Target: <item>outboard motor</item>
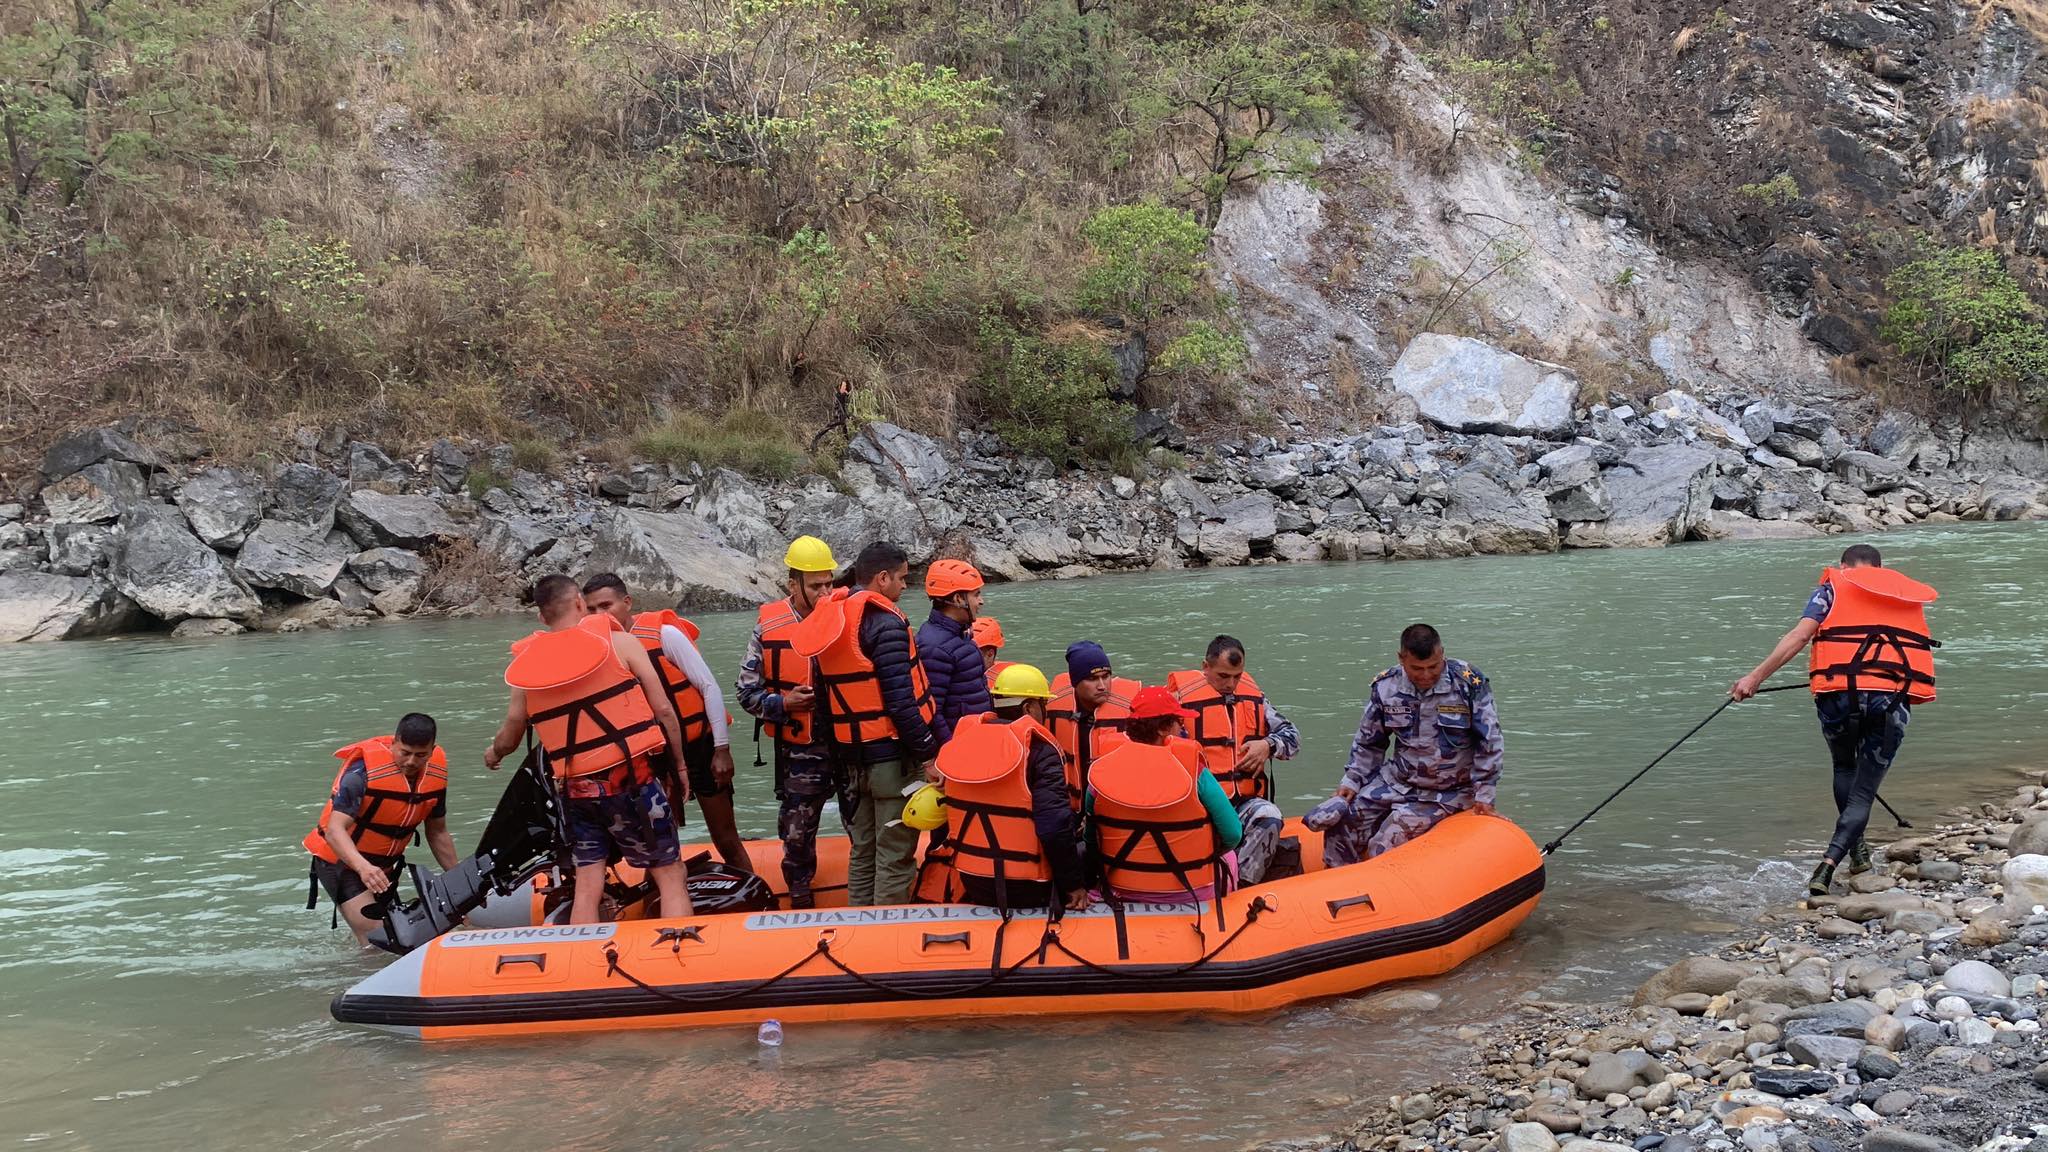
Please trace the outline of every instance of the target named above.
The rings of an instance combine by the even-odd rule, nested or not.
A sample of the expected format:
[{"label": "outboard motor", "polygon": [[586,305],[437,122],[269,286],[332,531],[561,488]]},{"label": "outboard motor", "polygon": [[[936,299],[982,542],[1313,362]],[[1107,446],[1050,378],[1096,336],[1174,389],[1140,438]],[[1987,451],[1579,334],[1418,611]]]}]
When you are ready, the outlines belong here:
[{"label": "outboard motor", "polygon": [[408,903],[387,900],[382,924],[371,932],[368,942],[377,947],[401,955],[456,927],[469,912],[481,906],[492,894],[509,895],[554,861],[559,811],[551,785],[537,756],[531,754],[509,783],[479,843],[477,853],[446,872],[436,874],[414,865],[408,869],[418,896]]},{"label": "outboard motor", "polygon": [[707,852],[687,860],[686,885],[695,916],[739,912],[771,911],[778,907],[779,901],[769,884],[760,876],[733,868],[721,862],[712,862]]}]

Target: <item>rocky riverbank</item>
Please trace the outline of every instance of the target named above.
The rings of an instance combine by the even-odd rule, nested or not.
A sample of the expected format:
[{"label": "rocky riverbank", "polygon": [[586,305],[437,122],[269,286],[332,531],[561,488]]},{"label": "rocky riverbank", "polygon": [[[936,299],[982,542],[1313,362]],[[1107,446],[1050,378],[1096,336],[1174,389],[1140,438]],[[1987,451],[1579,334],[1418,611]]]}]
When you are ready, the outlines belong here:
[{"label": "rocky riverbank", "polygon": [[[1260,1152],[1457,1149],[1466,1152],[1626,1152],[1633,1149],[1781,1152],[2007,1152],[2048,1150],[2048,1055],[2038,1016],[2048,984],[2048,776],[2034,772],[2010,803],[1951,810],[1937,829],[1883,846],[1876,867],[1829,896],[1763,915],[1754,933],[1712,954],[1684,957],[1650,979],[1627,1006],[1525,1002],[1506,1026],[1460,1032],[1474,1041],[1468,1078],[1395,1097],[1346,1134],[1261,1143]],[[1389,1010],[1429,1008],[1433,993],[1401,988],[1378,995]]]},{"label": "rocky riverbank", "polygon": [[1941,521],[2033,519],[2048,515],[2048,444],[1852,406],[1826,410],[1737,393],[1709,399],[1674,389],[1641,403],[1578,404],[1582,385],[1569,371],[1465,338],[1425,335],[1412,341],[1390,374],[1386,422],[1349,435],[1319,435],[1303,427],[1231,442],[1196,443],[1157,412],[1136,421],[1150,456],[1141,476],[1058,469],[1047,459],[1009,456],[992,436],[964,431],[947,443],[883,422],[862,429],[835,473],[764,483],[721,469],[574,459],[545,473],[521,467],[520,451],[448,438],[397,456],[342,429],[305,429],[261,464],[209,458],[187,429],[143,419],[81,433],[50,446],[40,469],[0,503],[0,641],[80,638],[168,626],[183,635],[346,626],[382,617],[508,611],[533,577],[609,567],[642,591],[692,610],[744,609],[781,593],[780,549],[796,533],[821,535],[844,557],[878,537],[906,543],[918,563],[941,554],[971,558],[994,580],[1064,579],[1111,571],[1317,560],[1412,559],[1594,547],[1657,547],[1689,540],[1792,538]]}]

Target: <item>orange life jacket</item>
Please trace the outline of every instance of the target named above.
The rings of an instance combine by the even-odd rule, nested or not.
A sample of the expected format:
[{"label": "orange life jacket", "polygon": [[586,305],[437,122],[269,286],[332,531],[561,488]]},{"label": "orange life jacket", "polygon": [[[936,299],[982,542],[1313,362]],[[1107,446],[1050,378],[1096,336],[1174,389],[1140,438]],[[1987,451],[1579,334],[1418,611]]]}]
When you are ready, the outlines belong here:
[{"label": "orange life jacket", "polygon": [[1028,716],[1006,723],[990,715],[963,717],[937,759],[937,768],[943,777],[949,823],[948,841],[955,851],[955,868],[960,874],[1006,880],[1050,882],[1053,875],[1035,830],[1028,766],[1033,741],[1053,742],[1050,734]]},{"label": "orange life jacket", "polygon": [[[796,688],[811,684],[813,676],[812,661],[797,654],[794,649],[790,632],[801,620],[789,599],[785,598],[761,606],[757,615],[762,661],[761,676],[769,691],[784,695]],[[764,724],[765,729],[778,741],[787,746],[795,747],[809,744],[813,736],[808,713],[786,714],[786,721],[780,724]]]},{"label": "orange life jacket", "polygon": [[1018,662],[1011,661],[1002,661],[998,660],[989,664],[986,671],[987,684],[992,697],[995,691],[995,684],[998,677],[1003,670],[1013,666]]},{"label": "orange life jacket", "polygon": [[447,785],[447,762],[443,749],[436,745],[417,783],[409,781],[394,761],[390,748],[393,737],[386,735],[360,741],[336,751],[333,755],[344,763],[329,789],[329,799],[303,844],[313,855],[329,863],[341,862],[323,831],[334,810],[332,796],[349,769],[357,760],[363,762],[367,775],[362,807],[354,817],[350,836],[358,850],[375,865],[388,868],[399,862],[416,829],[431,816],[444,797]]},{"label": "orange life jacket", "polygon": [[1240,678],[1236,694],[1228,698],[1217,692],[1199,670],[1171,673],[1166,685],[1194,716],[1185,723],[1190,735],[1201,748],[1202,760],[1233,801],[1249,797],[1269,797],[1272,788],[1265,767],[1243,771],[1236,769],[1237,757],[1246,743],[1268,737],[1264,696],[1249,675]]},{"label": "orange life jacket", "polygon": [[1093,766],[1088,787],[1092,795],[1092,820],[1106,884],[1123,891],[1158,895],[1163,901],[1189,896],[1206,884],[1221,892],[1221,852],[1210,817],[1199,796],[1200,751],[1191,741],[1170,741],[1166,746],[1124,742]]},{"label": "orange life jacket", "polygon": [[[1070,801],[1076,811],[1080,810],[1086,783],[1078,740],[1079,712],[1068,673],[1061,673],[1050,683],[1053,696],[1047,707],[1047,724],[1065,758],[1069,781]],[[1090,739],[1086,759],[1089,766],[1099,761],[1112,749],[1128,741],[1125,729],[1131,702],[1142,686],[1138,681],[1113,677],[1110,697],[1091,714]]]},{"label": "orange life jacket", "polygon": [[685,673],[666,656],[661,644],[661,628],[666,625],[676,627],[694,643],[701,632],[695,624],[670,610],[635,614],[630,631],[646,650],[677,715],[681,738],[685,744],[694,743],[711,734],[706,703],[699,687],[691,683]]},{"label": "orange life jacket", "polygon": [[1824,569],[1820,582],[1833,586],[1835,602],[1812,641],[1809,668],[1810,684],[1815,694],[1838,691],[1902,692],[1910,701],[1923,702],[1935,699],[1935,674],[1932,651],[1939,644],[1931,638],[1924,607],[1937,599],[1937,590],[1890,568],[1867,567]]},{"label": "orange life jacket", "polygon": [[513,658],[504,675],[507,683],[526,692],[530,731],[540,744],[557,779],[565,780],[617,769],[664,748],[666,740],[637,678],[619,659],[612,646],[612,635],[623,630],[609,614],[592,614],[566,630],[540,630],[512,645]]},{"label": "orange life jacket", "polygon": [[793,628],[792,640],[797,653],[815,658],[815,683],[821,696],[829,740],[840,747],[854,747],[901,737],[885,706],[875,667],[859,645],[860,628],[868,607],[877,608],[905,621],[909,642],[908,655],[916,706],[928,725],[936,719],[924,666],[918,657],[914,633],[907,628],[907,619],[894,603],[872,590],[851,591],[839,588]]}]

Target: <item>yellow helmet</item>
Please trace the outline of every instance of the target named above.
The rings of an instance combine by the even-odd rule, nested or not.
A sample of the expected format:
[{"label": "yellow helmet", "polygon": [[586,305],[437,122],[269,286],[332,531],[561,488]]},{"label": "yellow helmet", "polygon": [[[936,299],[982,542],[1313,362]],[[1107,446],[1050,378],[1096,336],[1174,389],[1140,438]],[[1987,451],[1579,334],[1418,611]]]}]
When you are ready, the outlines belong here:
[{"label": "yellow helmet", "polygon": [[948,813],[944,793],[939,787],[927,784],[916,791],[906,802],[900,820],[905,826],[922,831],[934,830],[946,826],[948,822]]},{"label": "yellow helmet", "polygon": [[998,698],[1035,699],[1044,700],[1050,699],[1052,695],[1046,676],[1036,667],[1020,663],[1010,665],[998,673],[991,690],[991,696]]},{"label": "yellow helmet", "polygon": [[806,534],[793,540],[785,553],[784,562],[788,569],[803,572],[830,572],[836,570],[837,564],[828,545],[820,539]]}]

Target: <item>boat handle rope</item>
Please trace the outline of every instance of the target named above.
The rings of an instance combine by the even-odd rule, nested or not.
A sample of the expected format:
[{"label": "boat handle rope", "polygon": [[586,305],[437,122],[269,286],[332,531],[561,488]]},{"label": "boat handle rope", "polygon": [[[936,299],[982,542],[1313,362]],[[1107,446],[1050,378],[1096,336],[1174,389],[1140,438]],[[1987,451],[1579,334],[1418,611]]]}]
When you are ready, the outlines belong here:
[{"label": "boat handle rope", "polygon": [[[1731,696],[1722,701],[1712,712],[1584,815],[1542,848],[1541,854],[1546,857],[1551,854],[1573,833],[1645,775],[1659,763],[1705,727],[1737,700]],[[1757,695],[1771,693],[1807,689],[1806,684],[1788,684],[1758,689]]]},{"label": "boat handle rope", "polygon": [[[619,976],[637,988],[672,1003],[700,1009],[761,992],[790,977],[818,957],[860,984],[892,996],[911,999],[941,999],[973,994],[999,984],[1036,958],[1042,966],[1048,948],[1055,950],[1089,970],[1108,975],[1123,975],[1071,951],[1061,939],[1057,923],[1048,923],[1037,946],[1006,967],[993,968],[985,979],[958,987],[932,990],[898,987],[855,970],[831,952],[831,938],[821,935],[814,948],[777,974],[741,988],[707,997],[680,995],[645,982],[621,966],[616,945],[606,945],[607,974]],[[1263,895],[1248,905],[1244,919],[1221,943],[1197,959],[1160,975],[1177,976],[1205,966],[1247,930],[1265,912],[1277,910]]]}]

